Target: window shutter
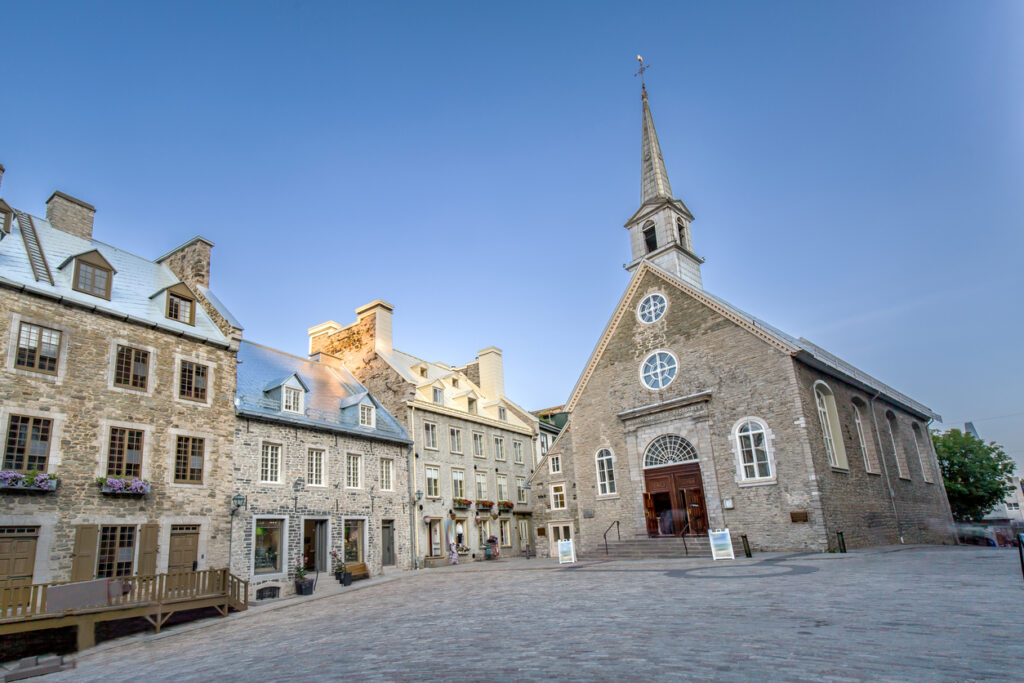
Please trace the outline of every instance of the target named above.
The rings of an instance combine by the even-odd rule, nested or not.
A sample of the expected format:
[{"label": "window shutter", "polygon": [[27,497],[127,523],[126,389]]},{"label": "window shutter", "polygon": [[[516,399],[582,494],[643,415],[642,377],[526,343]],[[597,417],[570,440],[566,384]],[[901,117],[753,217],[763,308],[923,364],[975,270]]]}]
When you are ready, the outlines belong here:
[{"label": "window shutter", "polygon": [[156,575],[159,526],[158,524],[145,524],[141,526],[140,549],[138,575]]},{"label": "window shutter", "polygon": [[76,525],[76,529],[73,558],[71,581],[87,581],[95,578],[96,556],[99,529],[98,525]]}]

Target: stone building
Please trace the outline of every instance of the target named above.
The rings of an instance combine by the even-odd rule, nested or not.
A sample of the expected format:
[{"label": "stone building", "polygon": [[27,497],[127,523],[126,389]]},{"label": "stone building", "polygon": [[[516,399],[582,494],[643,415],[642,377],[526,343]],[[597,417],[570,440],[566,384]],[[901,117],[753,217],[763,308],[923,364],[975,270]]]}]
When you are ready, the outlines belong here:
[{"label": "stone building", "polygon": [[938,416],[931,410],[809,342],[791,336],[702,289],[702,259],[693,252],[690,209],[672,194],[645,90],[642,99],[642,205],[627,223],[632,254],[628,285],[565,407],[570,420],[533,475],[534,510],[541,552],[550,552],[558,538],[574,537],[582,555],[604,552],[604,533],[611,527],[636,554],[673,554],[675,536],[705,536],[709,528],[729,528],[735,538],[746,533],[754,548],[824,550],[836,547],[839,530],[850,547],[903,542],[952,542],[951,517],[927,425]]},{"label": "stone building", "polygon": [[0,424],[4,430],[3,471],[0,475],[0,582],[36,583],[227,566],[232,484],[231,454],[234,424],[235,353],[242,329],[209,289],[211,243],[198,236],[153,262],[93,239],[94,206],[57,191],[47,200],[46,219],[0,204],[0,375]]},{"label": "stone building", "polygon": [[234,450],[236,490],[245,498],[234,517],[231,547],[233,574],[250,580],[251,596],[294,593],[295,565],[300,562],[312,573],[333,571],[332,551],[342,555],[347,562],[365,562],[371,575],[381,574],[385,567],[409,568],[410,564],[408,459],[411,442],[402,426],[337,359],[324,353],[308,360],[245,341],[239,347]]},{"label": "stone building", "polygon": [[337,356],[404,426],[414,441],[410,486],[416,501],[412,524],[414,555],[419,564],[433,565],[445,562],[449,544],[455,544],[463,560],[479,559],[488,538],[497,537],[500,553],[518,554],[529,548],[533,536],[527,482],[533,467],[533,440],[538,430],[536,418],[504,396],[502,350],[492,347],[480,351],[475,361],[459,367],[437,362],[428,362],[392,348],[392,305],[378,300],[356,310],[357,321],[345,327],[331,320],[309,329],[310,354],[327,353]]}]

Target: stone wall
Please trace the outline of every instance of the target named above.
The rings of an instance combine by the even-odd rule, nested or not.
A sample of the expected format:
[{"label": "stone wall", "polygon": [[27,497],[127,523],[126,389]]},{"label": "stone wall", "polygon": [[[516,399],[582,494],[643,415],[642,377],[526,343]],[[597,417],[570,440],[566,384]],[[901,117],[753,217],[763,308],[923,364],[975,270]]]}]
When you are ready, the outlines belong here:
[{"label": "stone wall", "polygon": [[[576,461],[573,455],[573,437],[572,420],[563,430],[553,447],[549,449],[547,456],[539,463],[537,471],[533,476],[531,494],[534,530],[535,547],[538,557],[554,557],[557,553],[557,548],[552,547],[551,533],[549,527],[551,523],[570,523],[572,527],[572,538],[578,538],[580,529],[580,519],[576,480]],[[566,498],[566,510],[552,510],[550,486],[557,483],[565,483],[567,491]],[[551,475],[548,457],[560,456],[562,473]]]}]

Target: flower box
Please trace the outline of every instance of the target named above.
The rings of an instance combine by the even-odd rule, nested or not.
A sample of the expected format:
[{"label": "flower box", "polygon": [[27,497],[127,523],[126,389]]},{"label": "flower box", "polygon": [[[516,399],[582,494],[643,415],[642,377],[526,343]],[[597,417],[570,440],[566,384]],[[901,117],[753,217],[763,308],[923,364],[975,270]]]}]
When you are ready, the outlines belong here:
[{"label": "flower box", "polygon": [[494,503],[492,501],[482,500],[476,500],[476,507],[481,510],[489,510],[493,507]]},{"label": "flower box", "polygon": [[9,492],[21,492],[48,493],[56,490],[59,482],[55,475],[39,474],[32,473],[26,474],[10,470],[2,470],[0,474],[0,491]]},{"label": "flower box", "polygon": [[472,500],[461,498],[453,498],[453,502],[452,504],[453,508],[465,510],[471,507],[473,502]]},{"label": "flower box", "polygon": [[510,501],[499,501],[498,504],[499,510],[504,513],[509,512],[514,509],[515,504]]},{"label": "flower box", "polygon": [[101,493],[108,495],[127,496],[143,496],[149,494],[151,489],[150,482],[136,478],[129,479],[125,478],[107,477],[109,478],[99,478],[95,481],[100,487]]}]

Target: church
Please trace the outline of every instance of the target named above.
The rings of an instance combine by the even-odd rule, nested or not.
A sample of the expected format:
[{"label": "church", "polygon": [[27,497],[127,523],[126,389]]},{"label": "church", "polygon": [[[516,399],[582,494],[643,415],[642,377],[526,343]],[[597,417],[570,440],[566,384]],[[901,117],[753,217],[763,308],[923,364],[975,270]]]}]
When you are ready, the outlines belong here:
[{"label": "church", "polygon": [[822,550],[902,543],[955,543],[951,516],[928,426],[940,417],[930,409],[802,338],[795,338],[705,290],[691,234],[692,212],[673,195],[645,88],[642,93],[642,203],[627,223],[632,259],[626,267],[632,276],[565,406],[568,422],[531,477],[538,554],[555,555],[558,540],[571,538],[582,557],[667,557],[708,553],[708,530],[729,528],[735,546],[744,534],[754,550]]}]

